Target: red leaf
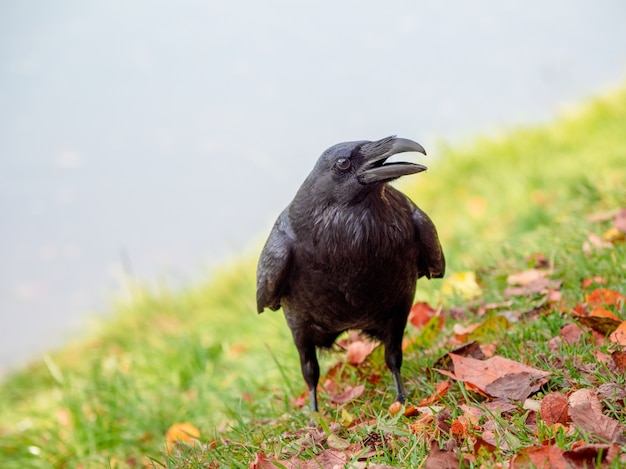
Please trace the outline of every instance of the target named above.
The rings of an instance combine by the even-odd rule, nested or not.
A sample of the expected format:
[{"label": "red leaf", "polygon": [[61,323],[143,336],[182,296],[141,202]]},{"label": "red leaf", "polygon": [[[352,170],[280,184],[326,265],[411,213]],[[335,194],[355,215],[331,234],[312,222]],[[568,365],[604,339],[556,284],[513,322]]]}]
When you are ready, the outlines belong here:
[{"label": "red leaf", "polygon": [[418,302],[413,305],[410,311],[409,315],[408,320],[411,324],[417,328],[422,328],[429,322],[431,318],[437,315],[437,310],[431,307],[428,303],[424,302]]}]

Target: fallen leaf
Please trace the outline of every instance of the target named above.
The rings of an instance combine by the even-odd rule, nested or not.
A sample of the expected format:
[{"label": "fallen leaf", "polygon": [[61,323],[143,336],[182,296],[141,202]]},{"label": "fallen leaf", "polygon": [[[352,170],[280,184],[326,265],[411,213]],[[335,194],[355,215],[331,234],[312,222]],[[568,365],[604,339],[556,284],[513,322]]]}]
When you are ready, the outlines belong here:
[{"label": "fallen leaf", "polygon": [[582,316],[577,318],[580,323],[600,333],[604,336],[610,334],[615,331],[622,322],[621,320],[617,320],[609,317],[595,316]]},{"label": "fallen leaf", "polygon": [[428,406],[440,400],[444,396],[446,395],[450,387],[450,381],[440,381],[437,385],[434,393],[430,396],[426,398],[422,399],[418,405],[420,407]]},{"label": "fallen leaf", "polygon": [[626,233],[626,207],[624,207],[619,210],[615,216],[614,221],[614,227],[618,230],[623,233]]},{"label": "fallen leaf", "polygon": [[620,323],[610,335],[609,338],[611,341],[622,346],[626,346],[626,321]]},{"label": "fallen leaf", "polygon": [[532,262],[535,269],[547,269],[550,265],[547,257],[542,253],[533,253],[532,255],[526,256],[524,260],[529,263]]},{"label": "fallen leaf", "polygon": [[574,468],[606,467],[606,464],[611,464],[613,460],[620,452],[620,445],[614,444],[586,444],[572,449],[563,453],[565,460]]},{"label": "fallen leaf", "polygon": [[569,422],[569,417],[568,412],[569,402],[566,396],[557,392],[546,394],[541,402],[540,415],[546,424],[551,425],[558,423],[565,425]]},{"label": "fallen leaf", "polygon": [[342,438],[335,434],[330,434],[327,439],[327,443],[330,448],[338,450],[345,450],[349,448],[350,444],[348,440]]},{"label": "fallen leaf", "polygon": [[[296,467],[290,462],[288,461],[281,461],[274,459],[270,459],[265,453],[261,452],[257,452],[255,455],[255,459],[248,465],[249,469],[291,469]],[[273,464],[278,462],[280,465]]]},{"label": "fallen leaf", "polygon": [[454,367],[453,373],[437,370],[444,374],[470,385],[489,396],[507,398],[515,400],[523,400],[546,383],[551,374],[499,356],[495,356],[486,360],[478,360],[468,357],[464,357],[454,354],[450,354]]},{"label": "fallen leaf", "polygon": [[189,422],[175,423],[166,431],[166,442],[168,450],[171,450],[177,443],[194,444],[196,440],[200,437],[200,431]]},{"label": "fallen leaf", "polygon": [[603,233],[602,239],[612,244],[615,244],[622,241],[626,240],[626,237],[624,233],[615,227],[612,227]]},{"label": "fallen leaf", "polygon": [[528,447],[523,449],[516,454],[511,461],[510,466],[511,469],[531,468],[540,469],[567,469],[567,462],[563,455],[563,450],[558,447],[553,445],[543,446]]},{"label": "fallen leaf", "polygon": [[583,246],[583,250],[590,251],[591,246],[597,249],[612,248],[613,246],[611,243],[606,241],[601,237],[594,233],[590,233],[588,236],[588,246],[585,250],[585,246]]},{"label": "fallen leaf", "polygon": [[626,386],[620,385],[616,383],[604,383],[597,388],[597,394],[599,398],[608,400],[612,402],[616,402],[623,401],[626,397]]},{"label": "fallen leaf", "polygon": [[477,282],[475,273],[470,271],[466,271],[464,272],[455,272],[445,277],[441,290],[442,294],[449,296],[458,296],[464,300],[469,300],[477,298],[482,295],[482,290]]},{"label": "fallen leaf", "polygon": [[353,342],[350,342],[347,346],[346,356],[349,363],[354,366],[357,366],[364,362],[368,356],[372,353],[374,349],[380,345],[379,342],[371,341],[358,340]]},{"label": "fallen leaf", "polygon": [[551,272],[544,270],[530,269],[518,273],[512,274],[507,277],[507,283],[511,285],[522,285],[520,286],[528,285],[538,279],[541,279],[547,276]]},{"label": "fallen leaf", "polygon": [[540,277],[525,285],[509,287],[505,289],[504,294],[505,297],[518,296],[531,296],[537,294],[549,294],[553,290],[559,289],[562,283],[562,280],[555,280],[543,277]]},{"label": "fallen leaf", "polygon": [[615,351],[611,353],[611,357],[618,371],[623,372],[621,373],[626,372],[626,352],[624,351]]},{"label": "fallen leaf", "polygon": [[423,327],[434,317],[438,315],[438,311],[430,306],[427,302],[416,302],[412,307],[409,314],[408,320],[411,324],[417,328]]},{"label": "fallen leaf", "polygon": [[503,315],[496,314],[489,317],[469,334],[469,339],[480,342],[484,342],[493,338],[494,335],[499,335],[510,326],[509,320]]},{"label": "fallen leaf", "polygon": [[395,415],[401,411],[403,406],[400,402],[396,401],[389,406],[389,412],[391,415]]},{"label": "fallen leaf", "polygon": [[335,404],[344,404],[353,400],[359,397],[364,391],[365,385],[359,385],[357,386],[350,386],[346,387],[343,391],[335,394],[330,394],[330,401]]},{"label": "fallen leaf", "polygon": [[572,345],[578,342],[583,332],[578,324],[572,323],[568,323],[561,328],[560,332],[560,336],[567,344]]},{"label": "fallen leaf", "polygon": [[460,356],[471,357],[481,360],[485,360],[485,356],[478,342],[476,341],[472,341],[457,348],[439,358],[432,367],[435,369],[444,369],[452,372],[454,368],[450,354],[455,354]]},{"label": "fallen leaf", "polygon": [[611,289],[601,287],[596,289],[589,293],[585,295],[586,303],[591,307],[611,306],[615,305],[619,302],[624,303],[626,302],[626,296],[619,292]]},{"label": "fallen leaf", "polygon": [[451,451],[441,451],[437,442],[433,440],[431,443],[430,451],[425,461],[424,468],[427,469],[458,469],[460,466],[460,459],[458,455]]},{"label": "fallen leaf", "polygon": [[574,392],[569,398],[570,405],[569,412],[572,421],[577,427],[602,439],[609,442],[622,444],[626,442],[624,435],[625,428],[616,420],[602,414],[602,405],[595,392],[592,390],[585,388]]},{"label": "fallen leaf", "polygon": [[595,276],[591,278],[586,278],[581,281],[581,288],[583,289],[587,289],[593,285],[596,284],[607,284],[607,280],[603,277],[599,276]]}]

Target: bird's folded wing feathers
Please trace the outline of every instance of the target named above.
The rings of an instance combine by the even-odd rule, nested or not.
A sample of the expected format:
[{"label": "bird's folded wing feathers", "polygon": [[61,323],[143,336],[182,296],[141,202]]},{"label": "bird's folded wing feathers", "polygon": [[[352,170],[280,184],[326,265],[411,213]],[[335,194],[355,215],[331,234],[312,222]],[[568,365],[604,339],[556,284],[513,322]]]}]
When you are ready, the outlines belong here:
[{"label": "bird's folded wing feathers", "polygon": [[415,207],[413,214],[413,220],[416,228],[419,248],[419,256],[418,260],[419,272],[419,277],[425,276],[428,278],[443,278],[445,271],[445,260],[436,229],[433,223],[426,213],[422,211],[419,207]]},{"label": "bird's folded wing feathers", "polygon": [[275,311],[280,307],[280,300],[286,287],[286,283],[291,264],[294,236],[286,210],[278,218],[262,251],[257,269],[257,310],[260,314],[266,306]]}]

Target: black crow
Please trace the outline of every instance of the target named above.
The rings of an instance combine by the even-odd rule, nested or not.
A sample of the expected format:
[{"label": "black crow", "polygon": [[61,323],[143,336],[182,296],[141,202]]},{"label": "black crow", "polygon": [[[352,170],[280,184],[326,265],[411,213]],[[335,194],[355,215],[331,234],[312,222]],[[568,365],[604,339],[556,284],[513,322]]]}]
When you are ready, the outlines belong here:
[{"label": "black crow", "polygon": [[439,278],[444,275],[445,261],[434,224],[411,200],[387,183],[399,177],[424,171],[425,166],[404,162],[386,162],[391,155],[406,152],[426,152],[421,145],[408,139],[389,137],[376,141],[360,141],[340,143],[329,148],[323,153],[289,205],[278,217],[261,254],[257,270],[257,307],[259,314],[267,307],[274,310],[282,307],[300,357],[302,373],[310,391],[310,406],[312,411],[318,410],[316,389],[320,374],[315,347],[329,348],[341,332],[357,328],[385,345],[385,361],[395,380],[397,402],[404,403],[406,398],[400,375],[402,360],[402,339],[409,312],[413,302],[417,279],[421,277]]}]

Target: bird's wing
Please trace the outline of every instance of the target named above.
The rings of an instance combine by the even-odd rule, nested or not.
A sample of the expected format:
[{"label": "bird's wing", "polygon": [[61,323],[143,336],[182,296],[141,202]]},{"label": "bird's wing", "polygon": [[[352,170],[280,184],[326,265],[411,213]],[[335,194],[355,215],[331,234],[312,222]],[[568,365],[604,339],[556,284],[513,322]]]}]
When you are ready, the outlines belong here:
[{"label": "bird's wing", "polygon": [[257,268],[257,310],[260,314],[266,306],[275,311],[281,306],[280,301],[285,289],[293,257],[292,250],[295,237],[288,218],[286,209],[278,218],[262,251]]},{"label": "bird's wing", "polygon": [[428,278],[443,278],[445,271],[445,260],[436,229],[432,221],[427,214],[417,207],[414,207],[413,216],[413,221],[416,228],[418,246],[419,244],[418,271],[419,277],[425,276]]}]

